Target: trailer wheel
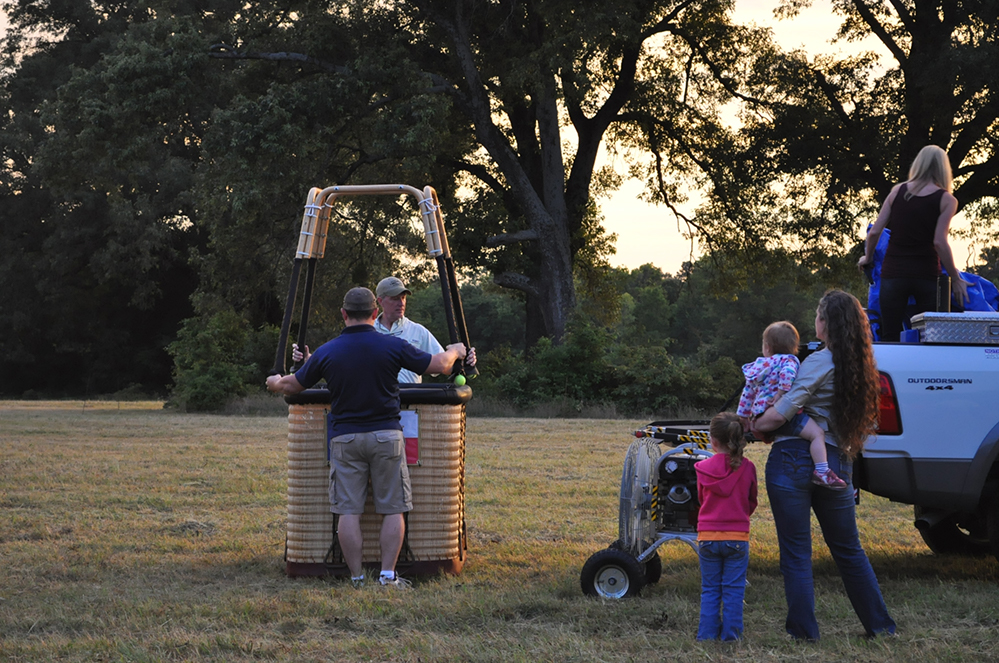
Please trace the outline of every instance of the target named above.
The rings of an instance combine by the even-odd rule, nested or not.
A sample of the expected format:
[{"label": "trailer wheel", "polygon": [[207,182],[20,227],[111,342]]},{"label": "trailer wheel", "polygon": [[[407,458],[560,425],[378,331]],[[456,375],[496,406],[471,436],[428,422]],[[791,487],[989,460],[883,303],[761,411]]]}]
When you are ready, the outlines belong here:
[{"label": "trailer wheel", "polygon": [[[661,578],[663,568],[661,559],[657,551],[645,562],[645,585],[650,585],[658,583]],[[623,539],[618,539],[609,545],[609,549],[620,550],[628,550],[625,546]],[[639,554],[653,544],[650,542],[644,542],[639,550]]]},{"label": "trailer wheel", "polygon": [[646,569],[629,552],[609,548],[593,554],[583,566],[580,577],[582,591],[586,595],[612,599],[620,599],[639,595],[646,578]]},{"label": "trailer wheel", "polygon": [[645,585],[652,585],[658,583],[662,575],[663,568],[661,559],[657,551],[645,562]]}]

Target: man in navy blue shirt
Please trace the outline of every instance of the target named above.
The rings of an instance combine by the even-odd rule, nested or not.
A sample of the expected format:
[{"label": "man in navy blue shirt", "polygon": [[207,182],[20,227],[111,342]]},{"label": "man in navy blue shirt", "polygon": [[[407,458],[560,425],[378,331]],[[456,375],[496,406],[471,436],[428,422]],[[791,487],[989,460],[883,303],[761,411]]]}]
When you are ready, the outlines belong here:
[{"label": "man in navy blue shirt", "polygon": [[321,346],[294,375],[267,377],[267,390],[289,395],[299,393],[325,378],[331,394],[331,458],[330,491],[331,510],[339,516],[338,538],[355,586],[363,584],[361,516],[364,510],[368,481],[370,476],[376,512],[383,515],[380,537],[381,565],[380,584],[401,587],[407,584],[394,573],[404,536],[404,513],[412,510],[411,489],[400,420],[400,403],[397,377],[401,367],[418,374],[450,372],[454,362],[465,357],[465,346],[453,343],[443,352],[431,355],[398,338],[377,333],[373,327],[378,311],[374,294],[366,288],[352,288],[345,296],[341,311],[346,327],[340,335]]}]

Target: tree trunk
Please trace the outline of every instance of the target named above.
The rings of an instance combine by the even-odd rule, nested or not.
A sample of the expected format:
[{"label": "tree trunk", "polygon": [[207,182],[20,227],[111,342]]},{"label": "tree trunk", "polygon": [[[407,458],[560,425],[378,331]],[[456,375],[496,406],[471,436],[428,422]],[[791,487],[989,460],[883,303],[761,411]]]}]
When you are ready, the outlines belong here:
[{"label": "tree trunk", "polygon": [[[543,237],[538,246],[541,257],[539,274],[534,280],[536,289],[539,293],[538,302],[546,335],[555,343],[560,343],[564,335],[569,316],[575,307],[576,297],[573,275],[573,266],[567,222],[553,223],[551,236]],[[527,339],[530,348],[532,339]]]},{"label": "tree trunk", "polygon": [[463,14],[463,6],[460,2],[449,12],[434,11],[435,7],[428,2],[423,8],[444,31],[452,43],[451,53],[461,75],[454,101],[473,124],[478,141],[486,150],[504,177],[509,196],[529,226],[529,232],[519,231],[504,238],[494,238],[493,245],[524,241],[531,242],[538,261],[536,275],[502,274],[495,278],[496,284],[524,291],[528,297],[528,332],[526,340],[530,348],[542,334],[558,344],[562,341],[568,317],[576,303],[573,269],[572,235],[570,214],[582,212],[567,210],[565,184],[566,179],[558,114],[558,96],[555,72],[547,68],[547,63],[539,63],[540,74],[526,97],[522,94],[516,108],[525,119],[535,146],[513,145],[498,124],[492,97],[480,71],[471,35],[474,31]]}]

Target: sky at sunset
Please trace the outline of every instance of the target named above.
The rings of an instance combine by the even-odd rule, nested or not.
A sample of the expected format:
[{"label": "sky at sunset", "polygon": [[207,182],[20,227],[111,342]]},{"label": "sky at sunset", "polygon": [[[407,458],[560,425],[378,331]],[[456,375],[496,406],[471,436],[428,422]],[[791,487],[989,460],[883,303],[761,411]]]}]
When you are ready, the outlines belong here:
[{"label": "sky at sunset", "polygon": [[[686,228],[682,221],[678,222],[672,212],[664,207],[651,206],[637,199],[642,187],[637,181],[628,181],[612,198],[601,205],[607,231],[618,234],[617,253],[609,259],[612,265],[633,268],[646,263],[651,263],[667,272],[676,273],[683,261],[699,255],[695,246],[681,235]],[[803,48],[811,54],[836,52],[840,47],[829,43],[840,23],[832,14],[828,0],[815,0],[812,7],[803,11],[795,19],[778,21],[772,13],[779,0],[736,0],[734,20],[740,23],[770,26],[781,46],[787,49]],[[680,208],[689,217],[693,210]],[[868,48],[876,48],[872,43]]]}]

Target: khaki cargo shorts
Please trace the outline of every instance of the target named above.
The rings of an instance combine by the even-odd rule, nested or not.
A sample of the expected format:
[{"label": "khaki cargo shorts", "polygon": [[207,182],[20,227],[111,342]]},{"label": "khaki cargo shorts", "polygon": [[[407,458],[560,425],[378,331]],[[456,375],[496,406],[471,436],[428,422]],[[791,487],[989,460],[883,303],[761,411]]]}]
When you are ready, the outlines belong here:
[{"label": "khaki cargo shorts", "polygon": [[412,495],[409,474],[405,456],[405,444],[402,430],[383,430],[370,432],[346,434],[331,439],[331,461],[329,495],[332,512],[339,515],[361,515],[364,511],[369,477],[371,482],[375,511],[379,514],[397,514],[412,511]]}]

